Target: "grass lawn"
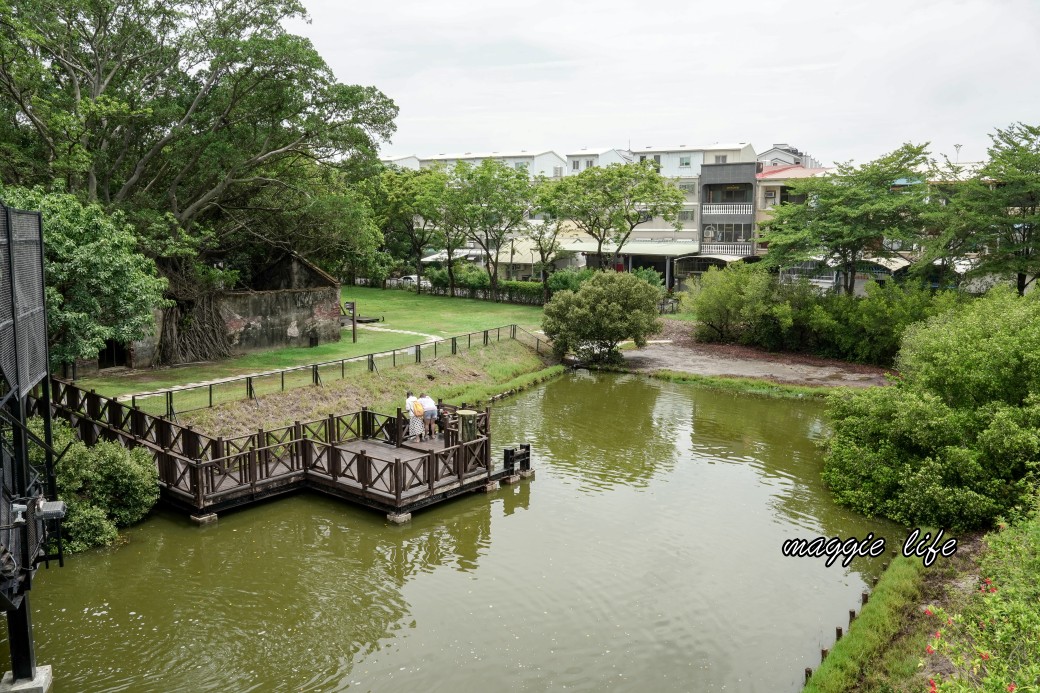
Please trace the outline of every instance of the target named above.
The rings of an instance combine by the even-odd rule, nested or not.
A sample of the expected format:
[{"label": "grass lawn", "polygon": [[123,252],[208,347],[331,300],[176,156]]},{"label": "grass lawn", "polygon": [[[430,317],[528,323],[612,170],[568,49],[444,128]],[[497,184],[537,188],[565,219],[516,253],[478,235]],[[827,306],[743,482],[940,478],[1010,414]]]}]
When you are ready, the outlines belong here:
[{"label": "grass lawn", "polygon": [[477,300],[421,295],[401,290],[343,286],[340,300],[357,300],[359,315],[366,317],[385,317],[385,322],[378,324],[382,327],[415,331],[444,336],[448,336],[515,323],[529,330],[539,329],[543,311],[540,306],[525,306]]},{"label": "grass lawn", "polygon": [[[358,342],[353,344],[349,328],[342,332],[342,341],[324,344],[314,348],[287,348],[256,351],[224,361],[151,370],[125,371],[117,374],[79,379],[77,384],[87,389],[96,389],[101,395],[112,396],[156,390],[187,384],[345,358],[410,346],[425,340],[417,335],[358,330]],[[383,290],[364,287],[343,287],[342,300],[357,300],[360,315],[386,318],[378,327],[416,332],[446,337],[516,323],[530,330],[539,328],[542,312],[541,307],[520,306],[475,300],[420,295],[400,290]]]}]

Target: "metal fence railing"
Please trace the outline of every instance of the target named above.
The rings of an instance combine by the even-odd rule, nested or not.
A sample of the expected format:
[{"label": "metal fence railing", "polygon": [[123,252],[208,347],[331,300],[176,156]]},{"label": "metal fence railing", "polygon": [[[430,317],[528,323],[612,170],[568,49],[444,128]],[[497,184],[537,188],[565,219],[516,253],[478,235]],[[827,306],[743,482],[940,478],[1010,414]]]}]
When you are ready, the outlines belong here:
[{"label": "metal fence railing", "polygon": [[177,414],[216,406],[245,399],[255,399],[264,395],[300,387],[319,385],[360,375],[367,372],[448,356],[483,347],[503,339],[518,340],[541,354],[551,350],[551,346],[543,336],[539,337],[514,324],[510,324],[385,351],[196,384],[134,394],[129,396],[131,406],[153,415],[173,417]]}]

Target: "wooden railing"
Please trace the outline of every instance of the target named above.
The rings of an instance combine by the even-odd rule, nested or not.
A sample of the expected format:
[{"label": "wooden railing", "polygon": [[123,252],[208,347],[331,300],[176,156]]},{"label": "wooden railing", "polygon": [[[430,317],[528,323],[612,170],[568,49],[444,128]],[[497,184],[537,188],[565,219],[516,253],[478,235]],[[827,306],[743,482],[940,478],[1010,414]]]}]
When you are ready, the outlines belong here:
[{"label": "wooden railing", "polygon": [[[410,446],[404,441],[407,419],[399,409],[395,416],[367,410],[296,423],[290,426],[229,438],[211,437],[160,416],[154,416],[93,391],[87,392],[63,380],[52,380],[52,414],[69,422],[88,446],[103,440],[114,440],[129,448],[143,447],[151,453],[156,464],[161,488],[172,498],[201,511],[236,494],[255,494],[309,478],[328,482],[349,493],[375,494],[399,507],[422,490],[432,494],[436,487],[450,480],[464,481],[481,475],[490,477],[490,411],[477,412],[477,439],[460,443],[457,406],[441,403],[445,425],[445,448],[432,451]],[[372,440],[372,449],[356,452],[340,446],[347,441]],[[33,408],[41,406],[39,400],[30,401]]]}]

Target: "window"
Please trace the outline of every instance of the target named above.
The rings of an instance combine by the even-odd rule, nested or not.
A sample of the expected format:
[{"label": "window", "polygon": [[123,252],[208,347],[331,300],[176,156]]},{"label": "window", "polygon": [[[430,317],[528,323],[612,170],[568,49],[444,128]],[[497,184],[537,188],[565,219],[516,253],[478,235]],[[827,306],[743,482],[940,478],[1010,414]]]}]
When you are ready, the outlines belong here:
[{"label": "window", "polygon": [[678,219],[681,222],[695,222],[695,210],[682,210],[679,212]]},{"label": "window", "polygon": [[731,243],[748,242],[752,240],[752,224],[735,224],[726,223],[720,224],[709,225],[705,227],[702,234],[702,238],[705,242],[726,243]]},{"label": "window", "polygon": [[564,166],[554,166],[553,171],[553,178],[559,178],[563,176]]},{"label": "window", "polygon": [[594,160],[590,159],[586,159],[588,160],[585,160],[585,168],[587,169],[592,167],[594,163]]},{"label": "window", "polygon": [[679,168],[691,168],[691,161],[692,157],[688,155],[679,157]]},{"label": "window", "polygon": [[639,161],[642,162],[646,160],[648,156],[644,155],[640,155],[639,157]]},{"label": "window", "polygon": [[576,159],[572,161],[572,171],[579,171],[580,169],[580,161]]},{"label": "window", "polygon": [[653,157],[655,164],[660,165],[661,161],[661,157],[659,154],[655,154]]},{"label": "window", "polygon": [[515,169],[521,170],[525,170],[529,167],[527,162],[516,162],[514,165]]},{"label": "window", "polygon": [[727,163],[727,155],[714,155],[714,163],[719,164],[723,164]]}]

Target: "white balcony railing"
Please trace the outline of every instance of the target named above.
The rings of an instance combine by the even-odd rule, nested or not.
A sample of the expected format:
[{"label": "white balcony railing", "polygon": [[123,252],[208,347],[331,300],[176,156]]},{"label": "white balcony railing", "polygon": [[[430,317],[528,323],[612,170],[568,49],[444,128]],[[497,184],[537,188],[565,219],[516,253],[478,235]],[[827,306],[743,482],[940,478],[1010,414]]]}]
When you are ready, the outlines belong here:
[{"label": "white balcony railing", "polygon": [[728,243],[720,243],[702,242],[700,246],[700,254],[712,254],[741,256],[741,257],[754,255],[753,243],[748,242]]},{"label": "white balcony railing", "polygon": [[702,215],[749,215],[753,214],[753,205],[750,203],[741,203],[739,204],[702,204]]}]

